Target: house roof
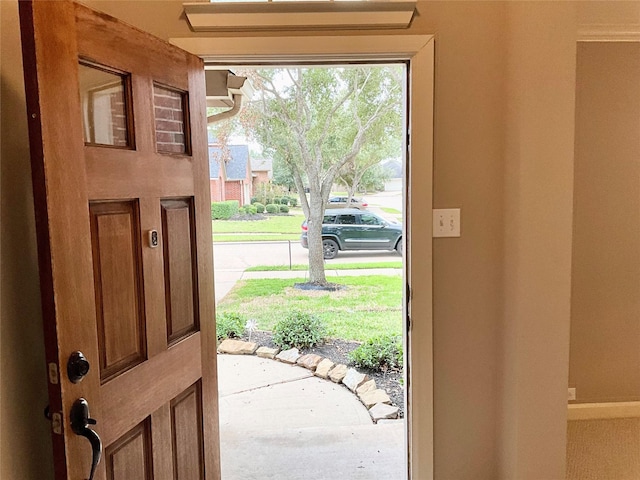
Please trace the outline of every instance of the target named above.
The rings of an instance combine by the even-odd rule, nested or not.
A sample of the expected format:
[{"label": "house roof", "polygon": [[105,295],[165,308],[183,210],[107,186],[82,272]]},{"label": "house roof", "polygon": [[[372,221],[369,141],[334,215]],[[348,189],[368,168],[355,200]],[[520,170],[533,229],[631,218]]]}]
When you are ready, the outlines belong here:
[{"label": "house roof", "polygon": [[215,179],[219,178],[220,174],[220,169],[219,158],[216,154],[216,147],[209,146],[209,167],[210,179]]},{"label": "house roof", "polygon": [[[226,180],[243,180],[247,178],[247,168],[249,160],[249,150],[247,145],[227,145],[227,149],[229,153],[229,157],[225,164]],[[223,155],[223,149],[219,146],[215,146],[209,145],[209,164],[210,178],[220,178],[220,164],[219,162]]]},{"label": "house roof", "polygon": [[272,160],[265,158],[260,158],[252,157],[251,160],[251,167],[252,171],[265,171],[272,172]]}]

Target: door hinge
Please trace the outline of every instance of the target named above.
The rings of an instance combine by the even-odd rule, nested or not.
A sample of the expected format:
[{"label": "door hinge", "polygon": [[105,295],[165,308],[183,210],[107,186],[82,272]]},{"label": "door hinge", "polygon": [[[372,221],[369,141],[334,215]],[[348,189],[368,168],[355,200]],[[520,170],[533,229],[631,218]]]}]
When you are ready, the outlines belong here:
[{"label": "door hinge", "polygon": [[59,373],[58,368],[56,363],[49,363],[48,366],[48,370],[49,382],[54,385],[57,385],[59,382]]}]

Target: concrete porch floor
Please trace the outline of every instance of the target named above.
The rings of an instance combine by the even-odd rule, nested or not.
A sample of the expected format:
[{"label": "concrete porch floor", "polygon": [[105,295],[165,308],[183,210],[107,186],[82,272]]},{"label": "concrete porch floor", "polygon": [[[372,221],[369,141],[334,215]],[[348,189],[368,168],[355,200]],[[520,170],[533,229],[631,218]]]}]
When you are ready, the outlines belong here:
[{"label": "concrete porch floor", "polygon": [[366,409],[354,395],[344,387],[316,377],[307,369],[253,356],[218,355],[222,480],[352,480],[402,480],[406,478],[406,457],[404,421],[400,420],[385,424],[373,424]]}]

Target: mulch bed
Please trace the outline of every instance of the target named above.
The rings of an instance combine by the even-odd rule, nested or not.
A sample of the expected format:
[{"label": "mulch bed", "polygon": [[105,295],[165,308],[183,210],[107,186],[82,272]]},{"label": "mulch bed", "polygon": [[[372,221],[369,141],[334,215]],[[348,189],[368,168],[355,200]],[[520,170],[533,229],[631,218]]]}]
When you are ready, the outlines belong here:
[{"label": "mulch bed", "polygon": [[[399,407],[399,414],[400,418],[404,417],[404,386],[402,382],[403,377],[402,371],[397,369],[391,369],[384,373],[369,371],[358,367],[358,371],[368,374],[371,378],[375,380],[377,387],[385,390],[389,396],[393,405]],[[304,354],[311,353],[319,355],[332,361],[337,364],[344,364],[349,366],[353,366],[348,357],[348,353],[358,347],[361,343],[352,341],[347,341],[339,339],[327,339],[324,344],[307,349],[300,350]],[[276,346],[273,342],[271,332],[263,331],[254,331],[251,335],[250,341],[258,343],[261,346],[276,348]],[[249,336],[246,333],[242,340],[249,340]]]}]

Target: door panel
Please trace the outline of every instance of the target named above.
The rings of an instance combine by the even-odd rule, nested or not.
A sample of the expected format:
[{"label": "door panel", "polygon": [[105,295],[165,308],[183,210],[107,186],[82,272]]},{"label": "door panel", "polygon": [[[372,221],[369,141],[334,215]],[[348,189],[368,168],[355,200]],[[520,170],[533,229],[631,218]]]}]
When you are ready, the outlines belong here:
[{"label": "door panel", "polygon": [[195,247],[195,231],[191,204],[189,200],[165,200],[161,202],[162,216],[162,233],[164,260],[165,291],[168,293],[166,299],[167,335],[168,342],[171,344],[199,329],[197,283],[197,265]]},{"label": "door panel", "polygon": [[142,270],[139,216],[136,202],[90,203],[91,229],[96,305],[98,346],[100,353],[100,380],[104,382],[146,360],[146,336],[142,279]]},{"label": "door panel", "polygon": [[[200,59],[114,19],[72,2],[26,1],[20,3],[38,241],[47,361],[50,369],[59,369],[59,382],[52,376],[48,391],[52,412],[63,415],[63,432],[52,432],[57,479],[87,479],[90,470],[91,450],[88,440],[72,432],[69,416],[72,403],[85,397],[105,448],[96,479],[219,479],[216,359],[211,231],[203,64]],[[74,384],[66,375],[66,362],[73,351],[83,351],[91,366],[84,380]]]},{"label": "door panel", "polygon": [[202,461],[203,449],[201,424],[199,420],[202,416],[201,385],[197,382],[171,401],[171,416],[173,437],[172,438],[174,469],[175,478],[187,480],[197,480],[202,478]]},{"label": "door panel", "polygon": [[105,462],[108,480],[127,479],[152,480],[153,476],[151,429],[149,419],[145,419],[142,423],[138,425],[105,450]]}]

